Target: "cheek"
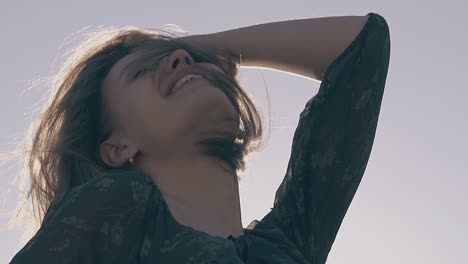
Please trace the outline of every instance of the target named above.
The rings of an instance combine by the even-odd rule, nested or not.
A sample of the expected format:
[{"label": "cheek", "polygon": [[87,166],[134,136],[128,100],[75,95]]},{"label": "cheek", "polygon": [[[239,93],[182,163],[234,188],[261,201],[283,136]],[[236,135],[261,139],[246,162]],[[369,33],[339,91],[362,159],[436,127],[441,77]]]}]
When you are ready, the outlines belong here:
[{"label": "cheek", "polygon": [[153,94],[134,94],[128,97],[126,113],[125,113],[133,139],[143,144],[150,144],[150,142],[158,143],[154,140],[161,139],[167,139],[174,135],[174,131],[177,127],[176,113],[172,112],[170,105],[163,101],[157,96]]},{"label": "cheek", "polygon": [[199,63],[199,65],[207,70],[212,71],[216,71],[220,73],[225,74],[223,70],[218,66],[214,64],[210,63]]},{"label": "cheek", "polygon": [[123,123],[129,134],[137,134],[142,131],[142,126],[152,118],[151,115],[154,115],[154,108],[158,102],[155,102],[157,99],[151,97],[142,89],[137,89],[143,87],[128,87],[124,92],[120,94],[118,100],[114,100],[114,108],[118,109],[118,113],[121,118],[120,119]]},{"label": "cheek", "polygon": [[128,108],[128,112],[132,115],[130,118],[137,116],[141,116],[146,117],[154,114],[157,109],[163,107],[162,99],[157,91],[157,89],[150,79],[146,78],[145,80],[137,81],[134,85],[127,87],[129,88],[123,96],[123,100],[127,101]]},{"label": "cheek", "polygon": [[127,134],[131,139],[134,142],[141,146],[148,144],[157,132],[157,122],[158,117],[155,111],[154,107],[150,107],[144,102],[140,100],[133,101],[130,97],[122,114],[125,119],[125,125]]}]

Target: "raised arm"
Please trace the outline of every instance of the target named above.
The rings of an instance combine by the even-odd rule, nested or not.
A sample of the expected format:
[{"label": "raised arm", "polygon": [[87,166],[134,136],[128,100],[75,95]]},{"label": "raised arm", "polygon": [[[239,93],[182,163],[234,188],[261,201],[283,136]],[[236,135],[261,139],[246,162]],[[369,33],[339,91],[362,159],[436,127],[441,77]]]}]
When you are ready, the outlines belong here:
[{"label": "raised arm", "polygon": [[197,35],[185,37],[191,41],[198,42],[220,52],[228,52],[235,56],[241,56],[241,66],[254,66],[271,68],[309,77],[321,81],[324,73],[330,63],[340,55],[362,29],[368,18],[367,16],[337,16],[331,17],[312,18],[273,22],[228,30],[211,34]]},{"label": "raised arm", "polygon": [[[369,159],[374,140],[383,96],[390,58],[390,37],[388,25],[383,17],[374,13],[368,13],[367,18],[357,17],[343,17],[311,19],[276,23],[277,29],[271,24],[256,26],[217,34],[218,39],[222,34],[230,39],[216,41],[246,55],[249,64],[267,65],[311,77],[320,76],[326,67],[318,93],[308,101],[300,117],[299,123],[294,135],[291,155],[284,178],[276,193],[273,209],[260,221],[277,227],[299,250],[311,264],[325,263],[340,226],[361,181]],[[247,32],[245,36],[240,33]]]},{"label": "raised arm", "polygon": [[371,13],[365,26],[348,47],[329,66],[326,71],[318,93],[309,101],[301,114],[298,126],[294,134],[292,149],[285,176],[275,195],[274,208],[261,220],[279,227],[311,263],[325,263],[341,224],[362,179],[371,153],[378,122],[388,69],[390,56],[390,38],[388,26],[384,18],[376,14]]}]

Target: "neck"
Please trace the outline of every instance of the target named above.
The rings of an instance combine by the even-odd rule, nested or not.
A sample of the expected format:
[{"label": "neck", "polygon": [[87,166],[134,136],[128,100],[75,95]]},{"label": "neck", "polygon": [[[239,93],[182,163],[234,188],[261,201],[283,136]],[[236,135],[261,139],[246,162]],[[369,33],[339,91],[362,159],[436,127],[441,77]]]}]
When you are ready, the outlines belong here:
[{"label": "neck", "polygon": [[137,166],[150,176],[156,184],[163,195],[166,202],[173,216],[178,223],[188,226],[211,235],[226,238],[230,235],[236,237],[243,234],[243,230],[241,218],[241,213],[237,175],[233,172],[218,164],[211,158],[198,156],[177,160],[160,160],[150,159],[143,157],[139,160]]}]

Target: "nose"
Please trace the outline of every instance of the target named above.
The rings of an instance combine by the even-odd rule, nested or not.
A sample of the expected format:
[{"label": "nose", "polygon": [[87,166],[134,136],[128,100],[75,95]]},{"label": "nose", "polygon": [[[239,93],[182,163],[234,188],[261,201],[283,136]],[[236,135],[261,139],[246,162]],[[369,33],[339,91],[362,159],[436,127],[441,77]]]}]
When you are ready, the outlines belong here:
[{"label": "nose", "polygon": [[172,72],[180,70],[190,65],[193,65],[193,59],[189,53],[186,50],[182,49],[178,49],[174,51],[173,51],[171,55],[169,57],[167,62],[166,69],[168,72]]}]

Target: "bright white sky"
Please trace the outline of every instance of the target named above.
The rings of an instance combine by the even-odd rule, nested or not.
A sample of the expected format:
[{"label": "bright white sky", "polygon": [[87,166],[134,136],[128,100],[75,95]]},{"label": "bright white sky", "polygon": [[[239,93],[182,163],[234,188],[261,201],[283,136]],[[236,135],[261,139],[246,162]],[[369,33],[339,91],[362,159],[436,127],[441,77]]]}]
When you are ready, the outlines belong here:
[{"label": "bright white sky", "polygon": [[[3,3],[0,12],[2,39],[0,43],[0,120],[3,125],[0,134],[0,152],[11,150],[24,133],[30,121],[26,116],[39,106],[37,100],[46,95],[46,87],[40,84],[29,89],[36,80],[49,76],[59,66],[53,64],[60,45],[67,36],[87,26],[112,25],[122,27],[128,25],[159,28],[166,24],[175,24],[194,34],[211,33],[256,24],[285,20],[326,16],[365,15],[369,12],[378,13],[387,19],[391,36],[391,57],[385,92],[372,153],[362,182],[344,220],[328,258],[328,264],[351,263],[398,263],[403,264],[468,263],[468,203],[468,165],[468,123],[466,118],[468,94],[468,65],[467,3],[461,0],[433,1],[374,0],[336,1],[167,1],[124,2],[83,0],[66,3],[62,1],[31,1],[26,4],[19,1]],[[263,76],[270,94],[274,121],[271,138],[266,149],[251,158],[247,175],[241,185],[241,203],[244,228],[254,219],[261,219],[273,204],[274,195],[284,175],[289,157],[293,134],[300,114],[306,103],[318,90],[320,82],[287,73],[266,69],[242,68],[243,85],[255,99],[267,117],[267,105]],[[0,263],[7,263],[21,247],[17,234],[6,230],[0,230]],[[1,202],[1,210],[12,209],[17,193],[12,189]],[[0,173],[1,192],[6,192],[6,186],[18,167],[6,173]],[[8,217],[0,215],[0,224],[5,225]]]}]

